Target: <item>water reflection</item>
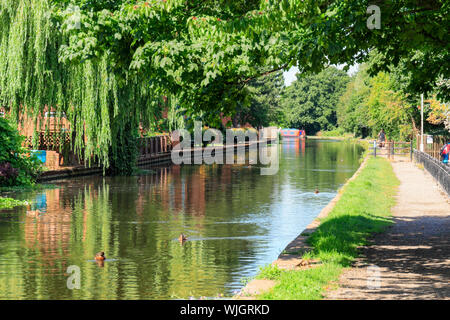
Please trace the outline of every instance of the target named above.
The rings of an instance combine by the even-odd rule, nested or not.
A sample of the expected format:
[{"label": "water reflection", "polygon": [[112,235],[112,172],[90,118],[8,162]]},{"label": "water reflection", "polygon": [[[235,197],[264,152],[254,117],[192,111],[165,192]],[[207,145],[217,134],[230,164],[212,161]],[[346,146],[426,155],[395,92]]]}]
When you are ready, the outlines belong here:
[{"label": "water reflection", "polygon": [[[190,296],[215,296],[220,293],[228,295],[242,286],[241,278],[255,275],[259,266],[270,263],[288,243],[313,219],[335,194],[336,190],[357,168],[360,148],[353,145],[327,141],[297,141],[277,145],[281,154],[279,174],[272,176],[261,176],[258,166],[253,164],[240,165],[176,166],[154,169],[155,173],[134,177],[97,177],[79,178],[58,183],[59,188],[46,190],[35,194],[17,193],[16,198],[35,199],[29,207],[0,213],[0,298],[27,299],[149,299],[186,298]],[[81,290],[69,290],[66,285],[67,277],[66,270],[72,264],[81,268]],[[107,259],[100,263],[93,258],[98,251],[104,251]],[[181,244],[177,239],[183,233],[189,238]],[[320,194],[314,194],[315,187],[320,190]]]}]

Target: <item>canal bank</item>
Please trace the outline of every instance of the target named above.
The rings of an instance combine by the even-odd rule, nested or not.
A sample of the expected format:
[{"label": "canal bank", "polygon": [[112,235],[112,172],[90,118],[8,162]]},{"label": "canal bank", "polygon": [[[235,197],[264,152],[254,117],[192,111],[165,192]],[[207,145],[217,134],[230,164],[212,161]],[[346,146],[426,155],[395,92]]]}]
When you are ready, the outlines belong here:
[{"label": "canal bank", "polygon": [[370,158],[366,157],[361,166],[341,189],[336,197],[324,208],[316,219],[294,240],[285,248],[276,261],[269,266],[263,267],[256,278],[247,284],[236,298],[241,299],[321,299],[326,291],[333,287],[343,269],[349,266],[358,256],[358,248],[367,243],[367,239],[374,233],[383,231],[390,223],[390,208],[395,204],[394,197],[398,183],[389,161],[379,158]]}]

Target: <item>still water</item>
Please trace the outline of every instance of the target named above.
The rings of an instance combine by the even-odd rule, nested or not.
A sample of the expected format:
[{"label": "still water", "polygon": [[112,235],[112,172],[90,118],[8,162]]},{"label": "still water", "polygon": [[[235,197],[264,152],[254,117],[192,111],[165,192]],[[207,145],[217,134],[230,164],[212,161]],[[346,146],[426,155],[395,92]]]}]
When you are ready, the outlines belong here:
[{"label": "still water", "polygon": [[[56,188],[36,192],[7,194],[18,199],[31,200],[31,206],[0,212],[0,299],[171,299],[219,295],[230,296],[243,286],[242,280],[255,275],[260,267],[272,262],[290,241],[294,239],[318,214],[359,166],[358,160],[362,149],[357,145],[334,141],[296,141],[279,144],[280,160],[278,175],[262,176],[258,167],[246,165],[200,165],[154,168],[148,174],[131,177],[85,177],[55,182]],[[80,289],[67,289],[67,267],[77,265],[81,270]],[[97,251],[104,251],[107,258],[102,267],[92,259]],[[183,246],[176,240],[182,232],[189,238]],[[316,187],[321,193],[314,194]]]}]

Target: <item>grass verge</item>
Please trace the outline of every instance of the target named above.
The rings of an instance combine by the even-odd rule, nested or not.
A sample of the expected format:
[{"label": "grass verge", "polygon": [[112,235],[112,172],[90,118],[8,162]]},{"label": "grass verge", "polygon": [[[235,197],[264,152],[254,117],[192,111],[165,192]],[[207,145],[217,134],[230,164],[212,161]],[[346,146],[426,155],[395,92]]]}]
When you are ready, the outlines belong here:
[{"label": "grass verge", "polygon": [[257,297],[263,299],[285,300],[292,299],[321,299],[326,289],[338,280],[343,268],[350,266],[354,259],[358,257],[358,247],[366,245],[369,237],[375,233],[381,232],[392,223],[390,209],[396,203],[394,198],[399,182],[395,175],[389,162],[382,158],[370,158],[358,176],[346,186],[340,199],[327,217],[322,220],[320,225],[317,229],[308,239],[308,243],[313,247],[312,251],[302,257],[306,259],[318,259],[323,263],[319,266],[311,269],[295,271],[283,271],[274,266],[263,267],[256,278],[261,279],[277,280],[277,285],[268,292]]}]

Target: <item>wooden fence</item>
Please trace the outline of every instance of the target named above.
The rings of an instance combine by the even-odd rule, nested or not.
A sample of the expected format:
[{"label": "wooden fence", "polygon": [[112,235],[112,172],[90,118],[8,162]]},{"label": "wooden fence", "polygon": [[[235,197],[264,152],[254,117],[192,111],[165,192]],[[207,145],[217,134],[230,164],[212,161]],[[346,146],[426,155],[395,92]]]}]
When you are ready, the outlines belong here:
[{"label": "wooden fence", "polygon": [[139,139],[139,160],[148,159],[156,155],[170,152],[172,149],[172,145],[169,136],[163,135],[165,136],[145,137]]},{"label": "wooden fence", "polygon": [[[33,146],[33,137],[26,137],[23,143],[23,146],[30,149],[43,150],[47,151],[47,154],[52,155],[55,153],[58,157],[58,161],[54,161],[55,164],[46,163],[46,166],[56,169],[63,165],[68,166],[76,166],[84,164],[83,160],[76,156],[72,150],[72,143],[67,133],[56,132],[38,133],[36,144]],[[138,146],[139,150],[138,161],[140,162],[154,158],[163,154],[169,154],[172,149],[172,145],[169,136],[165,135],[159,136],[138,138]]]},{"label": "wooden fence", "polygon": [[369,155],[378,156],[383,156],[393,160],[397,157],[403,157],[400,159],[407,159],[412,160],[413,154],[412,142],[400,141],[386,141],[381,148],[379,141],[372,141],[369,145],[369,151],[370,151]]},{"label": "wooden fence", "polygon": [[[36,139],[36,144],[34,148],[38,150],[59,151],[66,146],[70,144],[70,138],[68,133],[60,132],[38,132]],[[33,141],[33,137],[27,136],[23,142],[23,146],[27,148],[33,148]]]}]

